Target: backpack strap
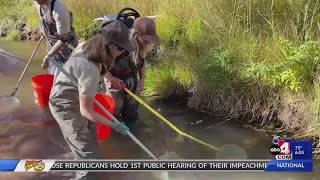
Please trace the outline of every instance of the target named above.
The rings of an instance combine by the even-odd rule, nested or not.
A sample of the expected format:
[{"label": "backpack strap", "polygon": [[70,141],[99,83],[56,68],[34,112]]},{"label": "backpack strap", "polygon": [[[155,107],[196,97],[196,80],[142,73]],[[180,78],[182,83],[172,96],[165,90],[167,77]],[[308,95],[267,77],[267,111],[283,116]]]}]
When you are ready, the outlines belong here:
[{"label": "backpack strap", "polygon": [[50,15],[53,21],[54,21],[53,16],[53,12],[56,0],[51,0],[51,8]]},{"label": "backpack strap", "polygon": [[[133,27],[133,23],[136,18],[140,17],[140,14],[135,10],[131,8],[127,7],[122,9],[118,12],[115,20],[109,20],[102,22],[101,27],[102,28],[106,25],[114,21],[118,20],[122,22],[130,29]],[[130,12],[125,12],[128,11]]]},{"label": "backpack strap", "polygon": [[[56,0],[51,0],[51,8],[50,15],[52,20],[54,21],[53,17],[53,13],[54,7]],[[41,7],[40,8],[40,16],[43,17],[43,13]]]},{"label": "backpack strap", "polygon": [[141,16],[140,15],[135,9],[128,7],[126,7],[122,9],[118,12],[116,19],[119,20],[120,20],[130,29],[132,28],[134,20],[135,19]]}]

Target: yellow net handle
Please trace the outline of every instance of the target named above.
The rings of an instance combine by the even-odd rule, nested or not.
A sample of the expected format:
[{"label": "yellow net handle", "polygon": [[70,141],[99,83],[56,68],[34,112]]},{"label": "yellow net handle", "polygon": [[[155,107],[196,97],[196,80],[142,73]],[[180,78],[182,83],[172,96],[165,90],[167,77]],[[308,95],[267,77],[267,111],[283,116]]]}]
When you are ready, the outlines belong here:
[{"label": "yellow net handle", "polygon": [[136,95],[126,88],[124,88],[125,91],[135,99],[141,104],[144,106],[153,113],[159,118],[167,124],[174,130],[179,134],[195,141],[210,148],[214,150],[218,150],[220,149],[212,145],[202,141],[190,135],[183,132],[174,125],[160,114],[147,104],[140,98]]}]

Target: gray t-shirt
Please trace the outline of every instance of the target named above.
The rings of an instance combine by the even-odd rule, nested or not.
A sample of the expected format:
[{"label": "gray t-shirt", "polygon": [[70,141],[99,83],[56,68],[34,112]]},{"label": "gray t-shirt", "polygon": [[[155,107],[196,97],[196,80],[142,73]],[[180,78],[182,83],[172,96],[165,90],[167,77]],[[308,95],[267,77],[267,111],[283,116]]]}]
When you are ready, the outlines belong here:
[{"label": "gray t-shirt", "polygon": [[74,53],[69,59],[66,64],[64,68],[71,76],[74,79],[78,82],[78,87],[71,82],[68,77],[65,76],[62,72],[58,74],[56,78],[53,86],[51,91],[50,98],[51,105],[64,108],[64,110],[76,110],[80,111],[79,94],[85,95],[91,97],[95,97],[101,78],[100,74],[102,66],[101,64],[96,64],[90,61],[84,57],[79,57],[79,53],[82,53],[81,45],[80,43],[80,48],[77,48]]},{"label": "gray t-shirt", "polygon": [[[59,0],[56,0],[53,11],[52,16],[53,14],[53,20],[55,21],[56,25],[57,32],[59,35],[68,34],[70,31],[71,30],[70,23],[71,20],[69,11],[68,10],[64,4]],[[40,17],[41,19],[40,12],[40,7],[42,10],[44,19],[45,19],[48,23],[51,18],[51,0],[50,0],[48,8],[45,8],[41,6],[35,1],[34,2]],[[40,30],[43,32],[43,29]]]}]

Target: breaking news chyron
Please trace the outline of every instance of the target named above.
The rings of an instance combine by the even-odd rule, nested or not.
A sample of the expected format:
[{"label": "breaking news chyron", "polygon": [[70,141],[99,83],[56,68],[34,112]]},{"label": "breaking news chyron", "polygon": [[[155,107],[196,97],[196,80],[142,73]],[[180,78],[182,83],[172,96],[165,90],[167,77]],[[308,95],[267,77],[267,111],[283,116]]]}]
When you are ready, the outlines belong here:
[{"label": "breaking news chyron", "polygon": [[229,170],[238,171],[264,171],[268,164],[268,160],[242,160],[244,161],[236,160],[231,161],[213,160],[145,160],[88,160],[84,161],[80,160],[15,160],[1,160],[0,163],[1,171],[26,172],[26,171],[33,172],[37,172],[44,171],[42,172],[55,171],[160,171],[208,171],[212,170],[219,171],[231,171]]},{"label": "breaking news chyron", "polygon": [[271,154],[275,156],[275,159],[269,160],[188,160],[184,159],[180,160],[62,160],[44,159],[40,160],[28,159],[20,160],[14,159],[0,160],[0,172],[34,172],[69,171],[123,171],[121,172],[128,171],[247,171],[282,172],[313,172],[312,149],[312,141],[295,141],[288,137],[274,136],[271,146],[269,150]]}]

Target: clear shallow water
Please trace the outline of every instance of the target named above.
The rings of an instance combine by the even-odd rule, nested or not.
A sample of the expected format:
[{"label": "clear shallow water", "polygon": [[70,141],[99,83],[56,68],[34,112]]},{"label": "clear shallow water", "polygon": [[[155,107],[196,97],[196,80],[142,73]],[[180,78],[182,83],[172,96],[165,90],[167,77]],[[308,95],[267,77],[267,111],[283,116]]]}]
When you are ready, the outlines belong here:
[{"label": "clear shallow water", "polygon": [[[31,78],[36,75],[46,73],[40,67],[41,60],[45,53],[43,46],[37,54],[18,91],[17,96],[21,102],[21,109],[11,114],[0,114],[0,158],[5,159],[25,159],[29,158],[42,159],[68,158],[61,155],[71,152],[63,138],[59,128],[56,124],[44,126],[39,123],[50,119],[49,115],[35,106],[33,96],[33,92],[31,86]],[[272,138],[244,127],[238,123],[227,122],[215,127],[215,125],[225,120],[221,118],[209,116],[189,110],[180,104],[170,104],[164,103],[156,99],[146,98],[147,103],[157,110],[165,117],[182,130],[204,141],[219,147],[225,144],[236,144],[245,150],[249,159],[268,159],[272,158],[268,150]],[[173,152],[182,158],[187,159],[215,159],[217,153],[206,147],[185,139],[178,141],[173,140],[178,135],[170,129],[155,116],[142,106],[140,109],[140,120],[135,126],[131,126],[131,132],[154,154],[159,158],[169,152]],[[295,180],[302,179],[320,179],[318,162],[315,162],[315,173],[265,173],[261,172],[257,173],[249,172],[216,172],[174,173],[170,173],[170,179],[219,179],[223,180],[236,179],[244,180],[253,179],[258,179],[262,180],[267,179]],[[113,132],[111,136],[107,141],[99,144],[99,148],[104,159],[150,159],[129,137],[119,135]],[[0,40],[0,47],[18,56],[28,60],[36,44],[35,42],[17,42]],[[0,179],[70,179],[69,174],[55,173],[43,173],[39,174],[29,173],[0,173]],[[102,179],[137,179],[141,180],[160,179],[159,174],[149,172],[145,173],[137,173],[120,172],[116,173],[101,173]],[[9,95],[14,87],[20,75],[18,72],[15,76],[10,77],[0,76],[0,95]]]}]

